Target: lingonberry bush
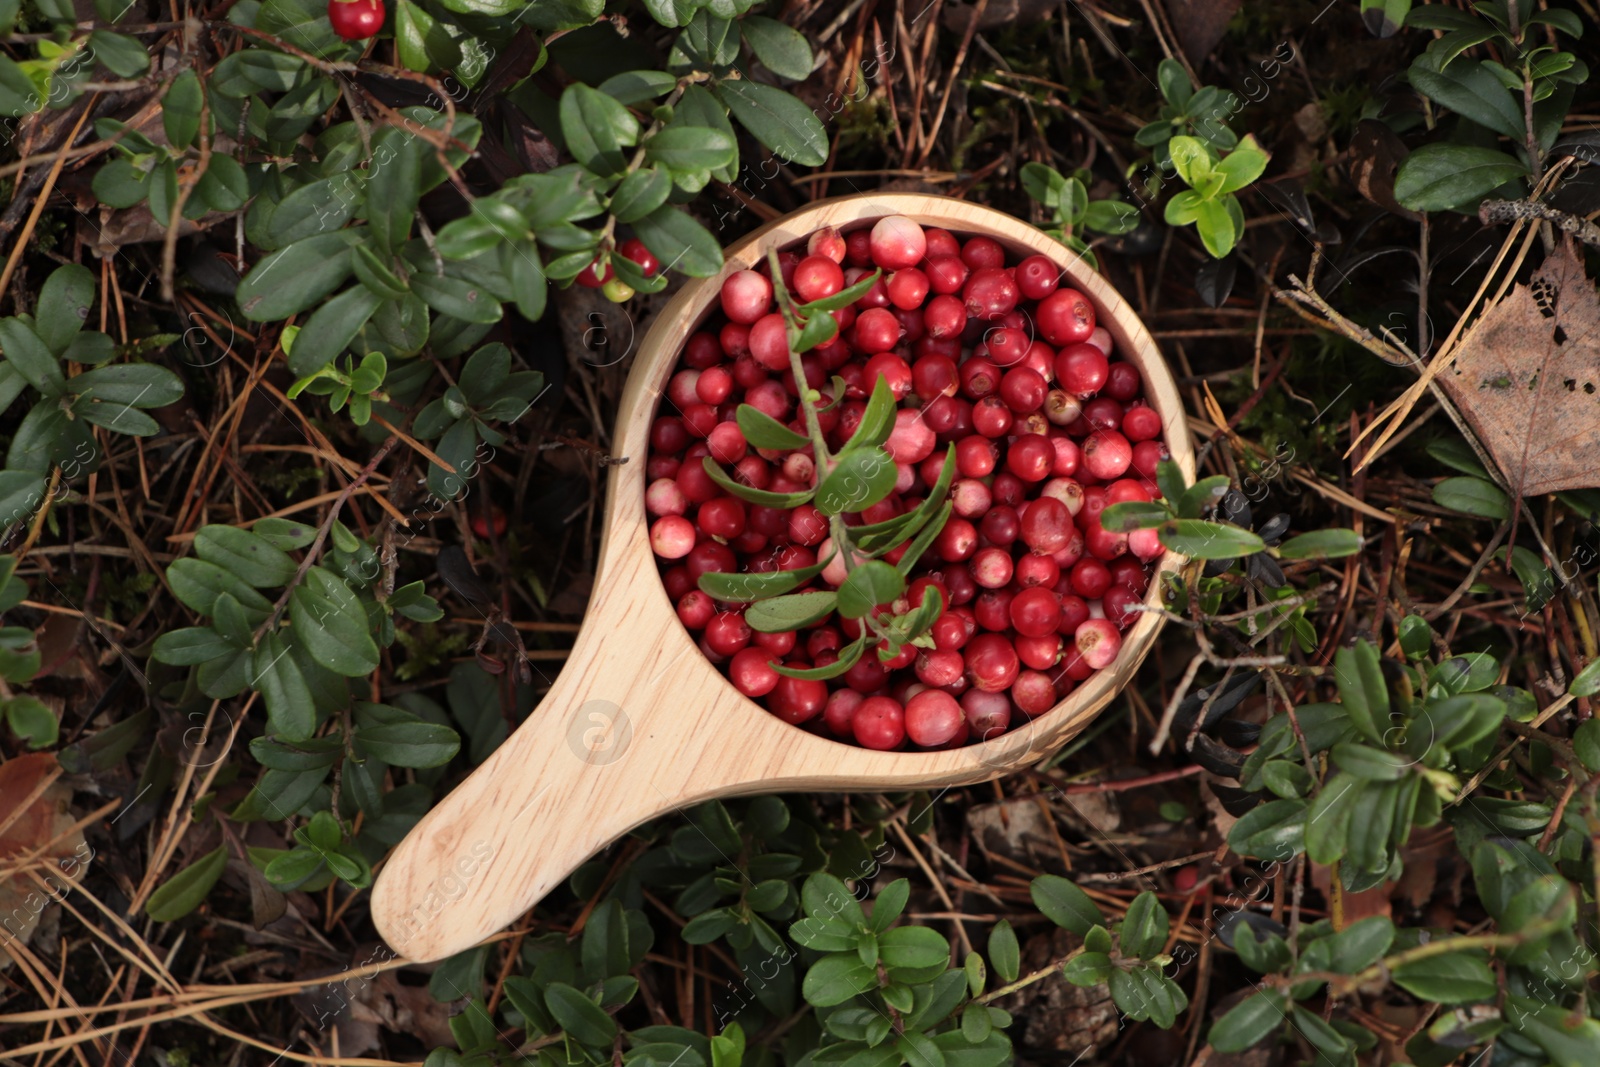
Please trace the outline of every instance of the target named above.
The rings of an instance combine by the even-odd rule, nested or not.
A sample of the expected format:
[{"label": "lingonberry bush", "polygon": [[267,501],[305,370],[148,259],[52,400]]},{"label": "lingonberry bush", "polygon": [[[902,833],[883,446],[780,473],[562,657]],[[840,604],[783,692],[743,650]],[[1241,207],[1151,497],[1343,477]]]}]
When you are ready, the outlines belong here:
[{"label": "lingonberry bush", "polygon": [[[986,1067],[1095,1049],[1116,1062],[1591,1064],[1596,1054],[1595,853],[1600,752],[1594,488],[1524,499],[1488,455],[1447,429],[1366,446],[1371,409],[1409,386],[1372,361],[1421,366],[1497,257],[1479,225],[1533,224],[1506,261],[1594,235],[1591,5],[1517,1],[1244,5],[1222,47],[1200,56],[1174,3],[1070,5],[1067,19],[986,8],[669,0],[242,0],[211,5],[17,0],[0,4],[5,318],[0,318],[0,729],[8,755],[52,749],[63,779],[0,804],[0,1048],[181,1063],[270,1057],[466,1065]],[[581,869],[510,934],[380,990],[364,893],[393,845],[531,712],[588,594],[604,470],[644,463],[652,544],[681,619],[736,687],[780,715],[844,740],[905,752],[1007,736],[1114,659],[1163,547],[1193,561],[1158,588],[1167,637],[1128,691],[1072,745],[992,788],[714,801],[643,827]],[[721,247],[807,198],[908,178],[1025,216],[1108,276],[1147,319],[1188,403],[1203,476],[1182,484],[1137,376],[1049,265],[892,219],[880,234],[823,232],[749,271],[726,272]],[[607,451],[627,337],[601,362],[573,336],[615,333],[682,278],[723,276],[719,305],[668,380],[647,456]],[[35,894],[33,856],[80,821],[100,855],[77,889]],[[1542,312],[1565,323],[1575,296],[1537,287]],[[320,977],[356,960],[356,986]]]}]

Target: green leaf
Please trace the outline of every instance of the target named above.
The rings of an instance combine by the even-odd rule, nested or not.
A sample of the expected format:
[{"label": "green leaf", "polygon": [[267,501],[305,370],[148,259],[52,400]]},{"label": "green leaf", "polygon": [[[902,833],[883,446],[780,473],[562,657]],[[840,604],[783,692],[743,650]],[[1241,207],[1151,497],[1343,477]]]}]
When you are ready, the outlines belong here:
[{"label": "green leaf", "polygon": [[1506,1000],[1505,1019],[1518,1033],[1547,1053],[1552,1067],[1588,1067],[1594,1062],[1594,1049],[1600,1042],[1600,1022],[1555,1004],[1544,1004],[1532,999],[1512,996]]},{"label": "green leaf", "polygon": [[1053,875],[1041,875],[1030,882],[1030,893],[1036,907],[1052,922],[1081,936],[1104,921],[1101,911],[1084,892],[1068,879]]},{"label": "green leaf", "polygon": [[879,560],[871,560],[851,570],[837,592],[838,611],[845,618],[861,618],[871,613],[880,605],[889,604],[903,593],[906,586],[905,579],[895,567]]},{"label": "green leaf", "polygon": [[760,16],[746,16],[739,24],[744,39],[761,63],[774,73],[793,82],[808,78],[813,68],[812,50],[802,34],[778,20]]},{"label": "green leaf", "polygon": [[1360,733],[1373,743],[1382,746],[1384,742],[1384,724],[1388,723],[1390,705],[1387,687],[1383,678],[1377,650],[1364,639],[1359,639],[1354,647],[1339,649],[1335,656],[1335,678],[1345,712]]},{"label": "green leaf", "polygon": [[1290,859],[1302,849],[1306,820],[1306,803],[1296,799],[1281,799],[1268,802],[1253,809],[1240,818],[1229,831],[1228,846],[1243,856],[1282,861]]},{"label": "green leaf", "polygon": [[560,982],[551,982],[544,990],[545,1003],[551,1015],[564,1031],[578,1042],[597,1047],[610,1047],[618,1031],[615,1021],[587,995],[570,985]]},{"label": "green leaf", "polygon": [[754,448],[789,451],[810,445],[810,439],[804,435],[797,433],[750,404],[740,404],[736,410],[736,421],[748,444]]},{"label": "green leaf", "polygon": [[455,731],[442,724],[425,722],[397,722],[388,724],[360,726],[355,732],[356,750],[392,766],[416,768],[437,767],[449,762],[460,750],[460,737]]},{"label": "green leaf", "polygon": [[37,333],[19,318],[0,318],[0,351],[8,362],[28,383],[48,397],[59,397],[65,390],[65,380],[57,358]]},{"label": "green leaf", "polygon": [[633,223],[662,207],[672,190],[672,177],[664,168],[645,166],[626,176],[611,196],[609,212],[621,223]]},{"label": "green leaf", "polygon": [[289,550],[303,548],[311,544],[315,539],[317,531],[315,527],[285,519],[268,517],[261,519],[252,525],[250,531],[280,550]]},{"label": "green leaf", "polygon": [[1277,554],[1281,559],[1317,559],[1340,558],[1358,553],[1362,546],[1361,537],[1352,529],[1328,529],[1310,532],[1286,540],[1278,547]]},{"label": "green leaf", "polygon": [[240,283],[236,295],[241,311],[247,319],[260,322],[286,319],[318,304],[344,282],[352,270],[347,231],[307,237],[270,254],[260,261]]},{"label": "green leaf", "polygon": [[1107,954],[1098,952],[1086,952],[1067,961],[1063,967],[1063,976],[1068,982],[1081,987],[1104,985],[1109,979],[1113,967],[1111,959]]},{"label": "green leaf", "polygon": [[1600,692],[1600,656],[1587,665],[1574,677],[1569,685],[1568,693],[1576,697],[1588,697]]},{"label": "green leaf", "polygon": [[1101,525],[1109,532],[1130,532],[1141,529],[1158,527],[1171,517],[1168,509],[1162,504],[1129,501],[1108,506],[1101,512]]},{"label": "green leaf", "polygon": [[784,596],[780,595],[752,603],[745,613],[746,623],[757,632],[781,633],[804,628],[824,619],[836,610],[837,594],[830,591],[811,591]]},{"label": "green leaf", "polygon": [[1322,1054],[1320,1060],[1336,1063],[1347,1062],[1354,1050],[1350,1042],[1319,1015],[1314,1014],[1296,1004],[1291,1007],[1293,1024],[1299,1034],[1315,1049]]},{"label": "green leaf", "polygon": [[195,187],[195,197],[202,201],[211,211],[230,213],[242,207],[250,197],[249,181],[242,166],[232,156],[218,153],[212,155],[208,168]]},{"label": "green leaf", "polygon": [[1194,92],[1193,83],[1182,64],[1177,59],[1167,58],[1158,63],[1158,83],[1163,96],[1173,107],[1181,111],[1188,103]]},{"label": "green leaf", "polygon": [[599,91],[613,97],[625,105],[634,105],[666,95],[677,85],[677,79],[666,71],[647,69],[622,72],[608,78],[598,86]]},{"label": "green leaf", "polygon": [[892,388],[885,377],[879,377],[875,383],[856,429],[844,446],[845,452],[855,449],[880,448],[894,430],[896,406]]},{"label": "green leaf", "polygon": [[1393,36],[1405,22],[1406,17],[1412,6],[1412,0],[1361,0],[1361,11],[1363,22],[1371,33],[1380,38],[1387,38]]},{"label": "green leaf", "polygon": [[871,290],[883,276],[882,269],[874,269],[871,274],[863,277],[856,283],[831,296],[825,297],[800,305],[800,310],[808,315],[818,311],[831,311],[840,310],[854,303]]},{"label": "green leaf", "polygon": [[1513,157],[1491,149],[1473,146],[1449,144],[1432,144],[1418,148],[1401,164],[1394,183],[1395,198],[1406,208],[1416,211],[1433,211],[1472,207],[1487,194],[1509,181],[1527,173],[1526,168]]},{"label": "green leaf", "polygon": [[227,525],[213,524],[202,527],[194,536],[194,550],[201,559],[218,566],[255,588],[271,588],[286,585],[293,579],[298,569],[295,561],[265,538],[250,531]]},{"label": "green leaf", "polygon": [[1250,555],[1266,548],[1265,544],[1258,535],[1236,526],[1196,519],[1176,519],[1159,526],[1161,543],[1167,548],[1194,559],[1227,559]]},{"label": "green leaf", "polygon": [[866,991],[877,987],[878,979],[874,968],[863,964],[855,952],[842,952],[823,956],[807,972],[802,984],[802,994],[807,1002],[817,1007],[830,1007],[841,1004]]},{"label": "green leaf", "polygon": [[421,177],[424,142],[409,130],[394,126],[384,126],[374,138],[372,158],[368,168],[367,192],[365,199],[370,233],[378,251],[382,253],[397,252],[409,237],[421,190]]},{"label": "green leaf", "polygon": [[[1528,611],[1538,611],[1554,595],[1555,581],[1552,572],[1544,564],[1538,555],[1521,546],[1513,546],[1510,551],[1512,569],[1522,583]],[[1502,548],[1496,552],[1495,559],[1504,561],[1508,552]]]},{"label": "green leaf", "polygon": [[1524,139],[1526,132],[1522,102],[1481,62],[1468,59],[1458,60],[1442,71],[1432,68],[1433,57],[1426,54],[1411,64],[1408,75],[1413,87],[1436,102],[1478,124],[1519,142]]},{"label": "green leaf", "polygon": [[896,465],[881,448],[863,448],[846,452],[838,457],[836,465],[821,482],[816,490],[815,505],[820,512],[829,516],[861,511],[882,500],[893,491],[897,478]]},{"label": "green leaf", "polygon": [[51,272],[40,290],[32,329],[48,349],[58,356],[65,352],[84,325],[95,299],[96,283],[94,275],[80,264],[65,264]]},{"label": "green leaf", "polygon": [[1501,520],[1509,519],[1511,512],[1511,501],[1505,492],[1487,480],[1466,476],[1445,478],[1435,486],[1432,493],[1434,502],[1440,506],[1480,517]]},{"label": "green leaf", "polygon": [[222,845],[204,855],[163,882],[150,896],[146,903],[145,910],[148,917],[157,922],[172,922],[192,912],[201,904],[224,872],[227,862],[227,847]]},{"label": "green leaf", "polygon": [[41,701],[31,695],[23,694],[8,699],[0,709],[14,734],[28,743],[28,748],[36,750],[53,747],[57,743],[59,732],[59,723],[54,712]]},{"label": "green leaf", "polygon": [[1197,189],[1205,184],[1210,178],[1213,166],[1209,152],[1202,140],[1189,136],[1173,136],[1168,144],[1168,152],[1173,165],[1181,179],[1192,189]]},{"label": "green leaf", "polygon": [[482,286],[463,278],[437,275],[424,271],[413,275],[410,280],[412,290],[437,312],[468,322],[490,324],[498,323],[503,316],[503,307],[500,301]]},{"label": "green leaf", "polygon": [[1254,135],[1250,133],[1215,167],[1214,173],[1224,174],[1224,180],[1218,191],[1219,195],[1234,193],[1246,187],[1260,177],[1270,159],[1270,154],[1261,148]]},{"label": "green leaf", "polygon": [[187,627],[165,633],[157,638],[151,650],[152,658],[159,662],[180,666],[191,666],[233,653],[234,647],[209,627]]},{"label": "green leaf", "polygon": [[151,179],[149,171],[140,169],[130,160],[123,158],[115,158],[95,172],[91,185],[94,195],[101,203],[114,208],[129,208],[145,200],[148,195]]},{"label": "green leaf", "polygon": [[1183,226],[1197,221],[1205,201],[1201,194],[1192,190],[1184,190],[1174,195],[1168,202],[1163,212],[1164,221],[1171,226]]},{"label": "green leaf", "polygon": [[277,249],[310,237],[328,234],[338,230],[352,217],[364,198],[365,172],[345,172],[294,188],[274,207],[261,226],[254,238],[265,247]]},{"label": "green leaf", "polygon": [[619,100],[581,83],[574,83],[563,92],[559,106],[561,132],[574,159],[588,169],[602,175],[619,174],[626,168],[626,161],[621,149],[638,143],[639,123]]},{"label": "green leaf", "polygon": [[316,727],[316,715],[312,695],[287,644],[281,636],[274,633],[266,635],[254,654],[254,664],[250,682],[260,692],[267,709],[268,729],[285,741],[296,742],[308,739]]},{"label": "green leaf", "polygon": [[1413,765],[1410,761],[1394,753],[1360,744],[1347,742],[1335,745],[1330,754],[1339,768],[1365,781],[1396,781],[1408,774]]},{"label": "green leaf", "polygon": [[1287,989],[1267,989],[1242,1001],[1229,1011],[1213,1025],[1207,1036],[1208,1043],[1218,1052],[1229,1054],[1244,1052],[1276,1031],[1285,1021],[1289,1002]]},{"label": "green leaf", "polygon": [[1121,200],[1108,199],[1093,201],[1086,205],[1081,225],[1091,230],[1108,235],[1122,235],[1132,232],[1140,224],[1141,216],[1138,208]]},{"label": "green leaf", "polygon": [[150,66],[150,56],[144,45],[134,38],[102,29],[96,29],[89,34],[88,52],[111,72],[121,78],[128,79],[139,77],[147,72]]},{"label": "green leaf", "polygon": [[295,340],[289,358],[289,370],[298,378],[305,378],[327,367],[353,343],[384,300],[365,285],[350,288],[324,303],[314,311]]},{"label": "green leaf", "polygon": [[832,663],[812,668],[793,668],[776,663],[772,664],[774,670],[787,677],[808,680],[828,680],[842,675],[857,663],[865,650],[867,635],[864,631],[861,636],[839,650],[837,660]]},{"label": "green leaf", "polygon": [[791,94],[770,86],[742,79],[718,81],[716,91],[735,118],[763,144],[788,162],[805,166],[820,166],[827,160],[828,138],[819,120],[811,109]]},{"label": "green leaf", "polygon": [[721,247],[716,237],[686,213],[667,203],[634,223],[635,234],[663,264],[662,271],[674,270],[692,277],[713,277],[724,268]]},{"label": "green leaf", "polygon": [[297,639],[317,663],[347,677],[361,677],[376,669],[379,662],[378,649],[370,634],[365,611],[344,580],[319,566],[314,566],[307,573],[305,582],[295,588],[291,597],[291,622]]},{"label": "green leaf", "polygon": [[443,25],[421,6],[411,0],[399,0],[395,10],[395,36],[401,64],[408,69],[419,72],[453,67],[461,62],[461,46],[453,39]]},{"label": "green leaf", "polygon": [[809,581],[820,573],[826,561],[810,567],[764,573],[738,573],[710,572],[699,576],[698,587],[715,599],[731,603],[741,603],[773,597],[790,592]]},{"label": "green leaf", "polygon": [[203,616],[212,616],[217,597],[224,593],[231,595],[243,606],[264,619],[271,609],[271,603],[242,579],[224,568],[202,559],[179,559],[168,567],[167,576],[174,594],[182,603]]},{"label": "green leaf", "polygon": [[1149,959],[1161,953],[1164,948],[1169,930],[1169,916],[1153,892],[1146,891],[1139,894],[1130,905],[1120,931],[1120,948],[1122,953],[1143,959]]},{"label": "green leaf", "polygon": [[1580,762],[1591,772],[1600,772],[1600,719],[1590,718],[1579,725],[1572,737],[1572,747]]},{"label": "green leaf", "polygon": [[1015,981],[1020,973],[1020,949],[1017,938],[1009,921],[1002,919],[991,929],[987,945],[987,952],[990,964],[1003,982],[1008,983]]},{"label": "green leaf", "polygon": [[161,113],[164,129],[171,144],[180,150],[189,147],[199,133],[202,107],[202,92],[198,77],[192,68],[186,68],[172,81],[162,99]]},{"label": "green leaf", "polygon": [[1207,251],[1216,259],[1222,259],[1231,252],[1240,234],[1240,229],[1229,206],[1238,202],[1231,200],[1206,200],[1197,206],[1195,220],[1198,232]]},{"label": "green leaf", "polygon": [[1387,916],[1371,916],[1353,923],[1341,931],[1320,941],[1328,946],[1330,969],[1343,974],[1356,974],[1375,964],[1389,949],[1395,940],[1395,925]]},{"label": "green leaf", "polygon": [[652,162],[667,167],[670,171],[691,173],[716,169],[727,165],[737,159],[737,146],[732,136],[718,129],[675,124],[659,130],[644,143],[647,158]]},{"label": "green leaf", "polygon": [[1432,646],[1432,630],[1425,619],[1418,615],[1407,615],[1401,619],[1398,629],[1398,639],[1405,654],[1412,659],[1419,659],[1427,655]]},{"label": "green leaf", "polygon": [[1494,973],[1485,961],[1478,957],[1464,952],[1429,957],[1399,966],[1390,973],[1397,985],[1425,1001],[1440,1004],[1472,1003],[1491,1000],[1497,995],[1499,987]]},{"label": "green leaf", "polygon": [[948,963],[950,950],[949,944],[945,937],[929,927],[921,926],[902,926],[884,931],[878,935],[879,961],[891,971],[904,968],[917,969],[942,966]]}]

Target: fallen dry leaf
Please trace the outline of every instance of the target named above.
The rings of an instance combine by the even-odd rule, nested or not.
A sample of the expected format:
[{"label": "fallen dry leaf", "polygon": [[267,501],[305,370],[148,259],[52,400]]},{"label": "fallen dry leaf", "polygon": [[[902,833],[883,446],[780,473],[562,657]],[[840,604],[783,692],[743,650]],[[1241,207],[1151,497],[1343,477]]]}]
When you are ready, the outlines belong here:
[{"label": "fallen dry leaf", "polygon": [[11,958],[4,948],[15,939],[26,945],[53,896],[43,890],[31,874],[41,876],[56,896],[63,892],[84,873],[93,854],[80,831],[72,829],[75,820],[69,809],[73,791],[58,779],[60,768],[53,753],[25,755],[0,765],[0,967],[11,965]]},{"label": "fallen dry leaf", "polygon": [[1420,219],[1421,215],[1400,205],[1394,194],[1394,178],[1408,151],[1405,144],[1389,126],[1375,119],[1363,119],[1357,125],[1351,139],[1348,151],[1350,173],[1358,192],[1367,199],[1391,212],[1412,219]]},{"label": "fallen dry leaf", "polygon": [[[395,972],[387,971],[368,977],[351,977],[338,983],[313,987],[292,998],[297,1009],[322,1032],[331,1026],[338,1031],[340,1054],[357,1057],[380,1047],[380,1030],[416,1037],[431,1047],[452,1044],[454,1040],[449,1025],[449,1007],[435,1000],[425,986],[404,986]],[[362,963],[384,958],[373,954]]]},{"label": "fallen dry leaf", "polygon": [[1439,378],[1518,495],[1527,496],[1600,485],[1600,300],[1569,240],[1564,242],[1535,272],[1529,285],[1518,285],[1475,324],[1460,343],[1454,364]]},{"label": "fallen dry leaf", "polygon": [[1164,5],[1175,37],[1192,64],[1201,65],[1225,35],[1228,23],[1242,6],[1242,0],[1166,0]]}]

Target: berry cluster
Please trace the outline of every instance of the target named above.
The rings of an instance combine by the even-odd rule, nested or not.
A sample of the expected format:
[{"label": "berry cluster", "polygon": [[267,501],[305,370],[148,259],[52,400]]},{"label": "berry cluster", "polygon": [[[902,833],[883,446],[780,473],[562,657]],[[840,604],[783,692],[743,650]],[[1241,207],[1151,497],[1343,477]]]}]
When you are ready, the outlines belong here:
[{"label": "berry cluster", "polygon": [[[804,393],[794,374],[794,319],[776,305],[771,269],[736,271],[721,285],[720,313],[689,338],[650,431],[646,497],[650,542],[678,616],[737,689],[789,723],[876,749],[941,749],[987,739],[1052,708],[1076,686],[1114,661],[1148,587],[1150,563],[1163,552],[1154,530],[1108,533],[1098,518],[1111,503],[1153,500],[1157,464],[1166,457],[1160,416],[1144,402],[1138,368],[1114,357],[1110,335],[1083,294],[1064,286],[1057,264],[1038,254],[1008,266],[1003,246],[987,236],[958,237],[891,216],[867,230],[814,232],[804,251],[778,254],[779,296],[813,303],[871,282],[862,296],[830,313],[838,329],[799,357]],[[793,676],[835,663],[868,621],[833,612],[795,629],[764,633],[747,622],[745,605],[717,600],[701,576],[821,569],[797,588],[838,591],[864,559],[852,544],[836,551],[837,534],[887,523],[945,492],[950,505],[942,524],[918,550],[903,595],[879,607],[881,620],[913,612],[929,598],[938,614],[918,636],[897,647],[883,641],[833,680]],[[801,436],[818,432],[831,455],[871,417],[867,398],[886,383],[895,405],[881,448],[895,475],[892,492],[856,513],[831,518],[809,502],[788,508],[749,503],[729,485],[779,494],[813,489],[821,477],[814,447],[754,448],[737,415],[745,404]],[[878,556],[897,565],[911,544],[910,537]]]}]

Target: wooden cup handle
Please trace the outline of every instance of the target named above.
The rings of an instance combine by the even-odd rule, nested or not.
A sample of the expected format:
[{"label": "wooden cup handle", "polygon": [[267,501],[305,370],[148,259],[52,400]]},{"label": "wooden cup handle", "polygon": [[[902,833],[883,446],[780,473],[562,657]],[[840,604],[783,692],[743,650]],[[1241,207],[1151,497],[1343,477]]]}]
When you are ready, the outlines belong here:
[{"label": "wooden cup handle", "polygon": [[[416,960],[436,959],[465,949],[515,920],[599,848],[640,823],[681,805],[688,790],[655,773],[664,754],[649,742],[651,711],[657,693],[671,694],[672,679],[663,680],[662,658],[649,642],[634,643],[609,614],[605,596],[598,597],[568,661],[543,701],[482,766],[426,815],[388,858],[374,886],[371,911],[380,933],[398,953]],[[702,778],[692,791],[701,792],[708,783]]]}]

